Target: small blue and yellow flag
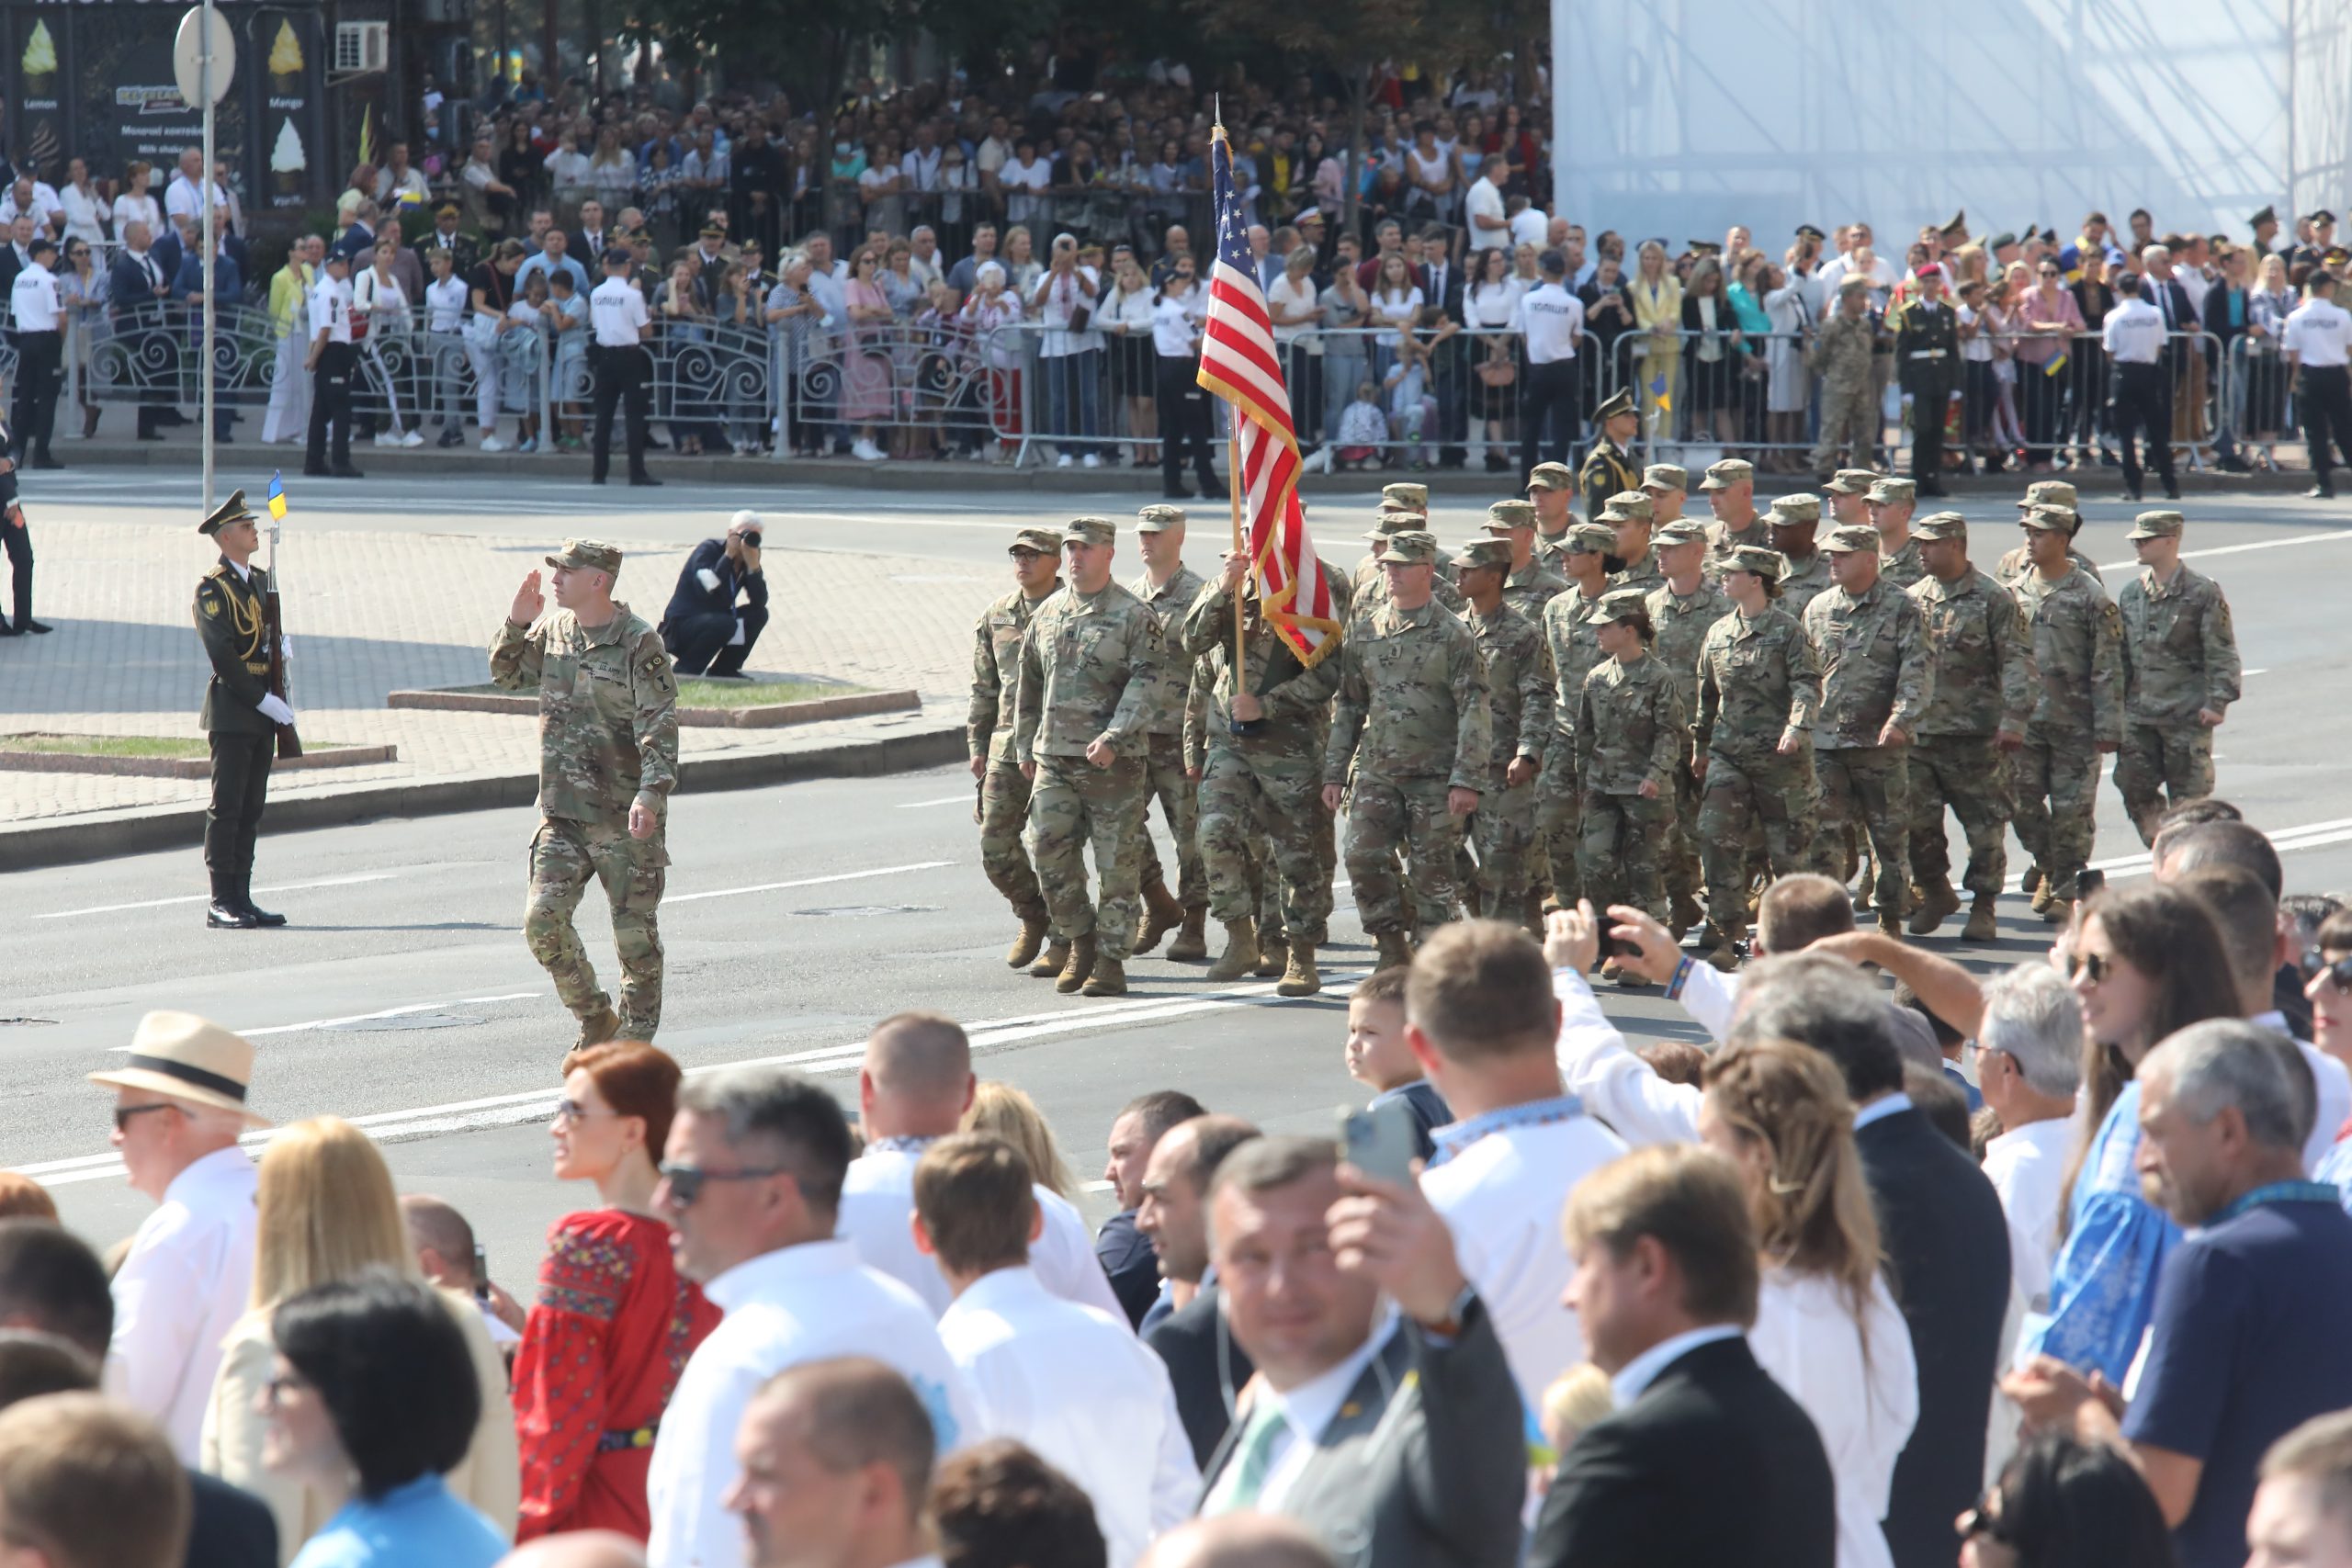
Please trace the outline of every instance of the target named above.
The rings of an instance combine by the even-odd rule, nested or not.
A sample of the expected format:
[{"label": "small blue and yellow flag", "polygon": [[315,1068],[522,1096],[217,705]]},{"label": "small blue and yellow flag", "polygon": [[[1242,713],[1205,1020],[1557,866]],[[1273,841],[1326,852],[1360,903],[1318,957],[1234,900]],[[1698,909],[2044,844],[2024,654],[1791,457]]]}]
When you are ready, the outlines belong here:
[{"label": "small blue and yellow flag", "polygon": [[1656,408],[1662,412],[1670,412],[1672,407],[1667,377],[1661,372],[1653,377],[1649,390]]},{"label": "small blue and yellow flag", "polygon": [[267,508],[273,519],[281,520],[287,515],[288,505],[282,481],[282,471],[274,471],[266,494]]}]

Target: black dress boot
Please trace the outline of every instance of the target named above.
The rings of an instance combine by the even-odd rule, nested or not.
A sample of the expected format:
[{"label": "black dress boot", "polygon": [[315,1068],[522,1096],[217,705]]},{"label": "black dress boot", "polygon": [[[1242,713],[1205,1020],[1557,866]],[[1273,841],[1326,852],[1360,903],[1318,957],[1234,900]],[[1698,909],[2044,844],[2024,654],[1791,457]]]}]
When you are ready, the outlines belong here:
[{"label": "black dress boot", "polygon": [[237,906],[252,919],[254,924],[260,927],[274,928],[284,927],[288,922],[285,915],[262,909],[254,902],[251,893],[251,874],[249,870],[237,878]]},{"label": "black dress boot", "polygon": [[254,929],[261,921],[242,904],[233,877],[214,874],[211,878],[211,898],[206,912],[206,925],[211,929]]}]

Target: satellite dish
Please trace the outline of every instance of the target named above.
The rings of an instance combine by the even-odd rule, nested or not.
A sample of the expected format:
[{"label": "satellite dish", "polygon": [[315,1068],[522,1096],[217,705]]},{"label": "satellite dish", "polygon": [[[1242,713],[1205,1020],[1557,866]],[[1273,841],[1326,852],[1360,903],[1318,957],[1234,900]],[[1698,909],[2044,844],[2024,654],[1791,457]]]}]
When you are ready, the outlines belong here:
[{"label": "satellite dish", "polygon": [[[191,107],[200,109],[216,105],[225,96],[234,73],[236,60],[234,34],[229,23],[217,8],[192,6],[183,17],[175,39],[173,58],[175,79],[184,101]],[[212,105],[204,102],[201,60],[204,18],[210,17],[211,55],[210,78]]]}]

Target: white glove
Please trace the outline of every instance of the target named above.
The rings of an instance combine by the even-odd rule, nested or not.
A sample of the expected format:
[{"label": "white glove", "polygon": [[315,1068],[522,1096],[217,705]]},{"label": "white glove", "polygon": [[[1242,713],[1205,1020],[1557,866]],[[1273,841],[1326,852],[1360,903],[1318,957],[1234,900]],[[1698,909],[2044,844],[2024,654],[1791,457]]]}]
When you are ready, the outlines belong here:
[{"label": "white glove", "polygon": [[291,725],[294,721],[294,713],[289,705],[282,698],[274,694],[266,694],[257,705],[259,713],[279,725]]}]

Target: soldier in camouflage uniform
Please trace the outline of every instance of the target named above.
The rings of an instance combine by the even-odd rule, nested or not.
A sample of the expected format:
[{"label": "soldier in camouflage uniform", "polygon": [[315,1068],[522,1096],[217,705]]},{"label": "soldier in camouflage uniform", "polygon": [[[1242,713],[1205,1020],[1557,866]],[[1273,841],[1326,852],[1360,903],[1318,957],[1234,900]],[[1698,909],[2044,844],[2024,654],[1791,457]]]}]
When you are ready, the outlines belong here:
[{"label": "soldier in camouflage uniform", "polygon": [[[1426,515],[1392,502],[1384,502],[1373,529],[1363,536],[1373,548],[1360,564],[1347,585],[1352,615],[1362,615],[1382,601],[1387,589],[1382,565],[1390,540],[1400,531],[1428,531]],[[1437,570],[1443,574],[1433,580],[1433,592],[1440,604],[1458,615],[1464,606],[1452,578],[1453,557],[1441,548],[1438,553]]]},{"label": "soldier in camouflage uniform", "polygon": [[1872,460],[1882,432],[1882,414],[1872,378],[1872,361],[1879,327],[1871,309],[1869,278],[1851,273],[1840,281],[1836,309],[1815,332],[1812,344],[1803,353],[1805,370],[1822,378],[1819,438],[1810,459],[1815,475],[1829,476],[1840,451],[1849,452],[1855,462]]},{"label": "soldier in camouflage uniform", "polygon": [[[1248,579],[1248,557],[1228,553],[1221,576],[1197,594],[1182,625],[1183,646],[1203,667],[1195,689],[1204,695],[1199,831],[1213,916],[1226,927],[1226,947],[1206,976],[1227,982],[1262,970],[1267,948],[1283,952],[1279,994],[1304,997],[1320,989],[1314,951],[1327,941],[1332,905],[1332,863],[1326,850],[1331,818],[1323,810],[1319,789],[1329,736],[1329,706],[1342,662],[1334,652],[1305,671],[1295,652],[1260,616],[1255,593],[1248,596],[1243,645],[1245,688],[1238,691],[1234,672],[1234,594]],[[1236,715],[1249,722],[1246,734],[1233,729]]]},{"label": "soldier in camouflage uniform", "polygon": [[1814,740],[1822,798],[1815,852],[1816,868],[1844,882],[1853,875],[1843,840],[1847,823],[1860,818],[1877,860],[1875,899],[1881,931],[1898,936],[1905,896],[1909,807],[1905,752],[1932,694],[1933,683],[1918,604],[1879,575],[1877,534],[1866,525],[1847,525],[1835,530],[1825,544],[1838,584],[1808,606],[1804,625],[1821,660],[1824,689]]},{"label": "soldier in camouflage uniform", "polygon": [[1573,908],[1580,894],[1577,855],[1581,838],[1581,787],[1578,781],[1574,731],[1585,676],[1602,657],[1598,634],[1599,604],[1606,587],[1604,561],[1615,540],[1614,529],[1607,523],[1582,523],[1570,528],[1565,562],[1573,586],[1546,604],[1542,626],[1558,684],[1553,711],[1554,733],[1546,741],[1538,794],[1538,823],[1555,907]]},{"label": "soldier in camouflage uniform", "polygon": [[1539,623],[1544,604],[1569,587],[1566,577],[1549,569],[1536,555],[1536,510],[1532,503],[1522,501],[1504,501],[1490,504],[1485,531],[1509,544],[1511,561],[1501,590],[1503,600],[1532,623]]},{"label": "soldier in camouflage uniform", "polygon": [[[1706,533],[1696,522],[1679,518],[1659,528],[1654,541],[1665,581],[1647,594],[1645,604],[1655,635],[1651,651],[1673,682],[1686,716],[1697,711],[1699,655],[1713,625],[1732,611],[1719,581],[1705,574]],[[1700,800],[1691,737],[1682,735],[1682,754],[1674,774],[1675,823],[1665,874],[1671,918],[1668,923],[1678,934],[1699,923],[1703,913],[1698,898],[1702,868],[1696,837]]]},{"label": "soldier in camouflage uniform", "polygon": [[980,829],[981,864],[990,883],[1007,898],[1023,928],[1005,955],[1012,968],[1024,968],[1036,958],[1049,929],[1046,906],[1023,841],[1031,789],[1012,753],[1015,690],[1023,636],[1036,609],[1062,586],[1057,569],[1062,541],[1058,531],[1033,526],[1020,530],[1007,551],[1014,565],[1015,589],[985,609],[976,625],[972,682],[967,728],[970,769],[980,784],[974,817]]},{"label": "soldier in camouflage uniform", "polygon": [[1803,623],[1805,610],[1816,597],[1833,586],[1827,558],[1815,545],[1819,525],[1819,502],[1814,496],[1799,493],[1778,499],[1764,518],[1774,552],[1781,557],[1784,564],[1781,582],[1781,607]]},{"label": "soldier in camouflage uniform", "polygon": [[1653,464],[1645,468],[1639,489],[1652,501],[1653,539],[1657,530],[1685,516],[1690,485],[1688,470],[1677,465]]},{"label": "soldier in camouflage uniform", "polygon": [[1875,479],[1867,490],[1865,497],[1869,524],[1880,534],[1880,573],[1906,593],[1928,574],[1918,547],[1911,536],[1911,522],[1916,507],[1916,481],[1907,478],[1885,477]]},{"label": "soldier in camouflage uniform", "polygon": [[1815,784],[1811,734],[1820,698],[1820,665],[1806,630],[1776,601],[1783,562],[1777,553],[1743,545],[1730,558],[1720,581],[1735,609],[1709,629],[1699,658],[1697,705],[1692,729],[1699,781],[1704,789],[1698,835],[1706,874],[1708,914],[1719,939],[1708,961],[1726,972],[1736,966],[1747,923],[1747,840],[1759,826],[1773,875],[1788,875],[1810,868],[1815,835]]},{"label": "soldier in camouflage uniform", "polygon": [[1769,532],[1755,506],[1753,466],[1743,459],[1725,459],[1709,466],[1700,486],[1715,521],[1706,526],[1709,547],[1704,570],[1713,579],[1728,569],[1729,558],[1741,547],[1769,548]]},{"label": "soldier in camouflage uniform", "polygon": [[1918,723],[1907,765],[1913,802],[1909,843],[1911,877],[1921,897],[1907,928],[1912,935],[1929,935],[1960,904],[1951,886],[1944,807],[1957,815],[1970,849],[1962,884],[1973,897],[1963,938],[1978,942],[1996,936],[1996,902],[2006,879],[2005,837],[2012,811],[2008,787],[2009,759],[2020,749],[2035,701],[2031,641],[2010,594],[1969,561],[1966,524],[1959,513],[1944,511],[1921,521],[1912,538],[1929,573],[1907,592],[1921,610],[1932,671],[1933,694]]},{"label": "soldier in camouflage uniform", "polygon": [[1487,536],[1466,545],[1456,557],[1459,585],[1468,607],[1465,618],[1485,662],[1491,722],[1491,762],[1470,835],[1476,850],[1479,914],[1540,929],[1541,919],[1532,893],[1536,817],[1536,784],[1546,742],[1552,734],[1555,675],[1541,628],[1507,601],[1512,546],[1504,538]]},{"label": "soldier in camouflage uniform", "polygon": [[2166,795],[2172,805],[2212,795],[2212,734],[2241,693],[2241,667],[2229,605],[2217,583],[2178,562],[2184,519],[2177,510],[2141,513],[2130,536],[2142,569],[2116,595],[2122,628],[2126,686],[2126,724],[2113,780],[2144,841],[2151,845]]},{"label": "soldier in camouflage uniform", "polygon": [[1611,525],[1615,532],[1614,547],[1604,564],[1609,568],[1608,586],[1639,588],[1645,594],[1663,581],[1651,546],[1653,528],[1653,502],[1648,493],[1636,490],[1611,496],[1600,519]]},{"label": "soldier in camouflage uniform", "polygon": [[[2021,515],[2038,507],[2053,507],[2064,514],[2070,544],[2068,557],[2079,570],[2086,572],[2103,586],[2103,573],[2087,557],[2072,547],[2071,541],[2082,527],[2075,487],[2066,481],[2045,480],[2030,483],[2025,499],[2017,503]],[[2033,569],[2030,547],[2021,546],[2006,552],[1992,573],[2002,586],[2014,590],[2016,583]]]},{"label": "soldier in camouflage uniform", "polygon": [[[537,571],[529,572],[489,648],[490,675],[503,690],[538,690],[540,708],[540,822],[532,842],[524,931],[527,946],[555,983],[559,998],[580,1023],[575,1049],[619,1038],[651,1042],[661,1022],[664,968],[657,916],[666,879],[665,807],[679,777],[676,682],[659,632],[610,595],[623,554],[610,544],[573,538],[546,560],[558,609],[548,615]],[[621,977],[618,1011],[598,983],[572,921],[590,877],[601,882],[609,902]]]},{"label": "soldier in camouflage uniform", "polygon": [[[1084,516],[1064,529],[1067,587],[1038,608],[1023,636],[1016,692],[1014,754],[1033,784],[1029,842],[1051,916],[1052,942],[1030,974],[1057,976],[1057,990],[1102,997],[1125,994],[1125,964],[1136,935],[1141,856],[1133,840],[1144,829],[1150,730],[1167,686],[1159,621],[1148,607],[1111,580],[1116,525],[1108,519]],[[1089,899],[1083,850],[1091,842],[1102,893],[1099,908]]]},{"label": "soldier in camouflage uniform", "polygon": [[1588,519],[1598,519],[1611,496],[1638,489],[1640,468],[1631,459],[1630,446],[1640,430],[1641,419],[1631,388],[1622,388],[1597,407],[1591,418],[1599,437],[1593,442],[1577,476]]},{"label": "soldier in camouflage uniform", "polygon": [[1549,570],[1566,576],[1562,561],[1566,552],[1566,532],[1574,522],[1573,504],[1576,495],[1576,476],[1561,462],[1540,463],[1531,472],[1526,491],[1528,502],[1534,508],[1536,535],[1532,548],[1534,558]]},{"label": "soldier in camouflage uniform", "polygon": [[[1583,785],[1579,869],[1586,894],[1598,911],[1620,903],[1634,905],[1663,922],[1668,914],[1661,868],[1673,825],[1676,773],[1681,770],[1686,718],[1676,682],[1649,650],[1653,634],[1643,590],[1617,587],[1600,600],[1599,635],[1604,657],[1585,677],[1576,730],[1578,776]],[[1640,984],[1612,963],[1603,964],[1602,976],[1624,984]]]},{"label": "soldier in camouflage uniform", "polygon": [[2037,705],[2012,770],[2016,832],[2032,858],[2033,908],[2055,924],[2070,919],[2077,891],[2075,878],[2087,863],[2094,841],[2098,757],[2120,750],[2125,705],[2121,623],[2119,612],[2098,581],[2069,560],[2070,514],[2061,508],[2034,507],[2024,520],[2034,564],[2011,591],[2030,631],[2037,678]]},{"label": "soldier in camouflage uniform", "polygon": [[1181,928],[1167,957],[1179,963],[1205,957],[1206,884],[1197,840],[1195,785],[1184,773],[1182,728],[1193,664],[1182,649],[1182,622],[1204,581],[1182,562],[1186,513],[1173,504],[1153,504],[1139,511],[1136,531],[1145,566],[1127,589],[1151,610],[1160,626],[1164,684],[1149,732],[1146,807],[1155,797],[1177,853],[1180,875],[1177,895],[1171,896],[1148,829],[1137,834],[1136,846],[1143,858],[1140,886],[1145,910],[1133,949],[1136,956],[1152,952],[1169,929]]},{"label": "soldier in camouflage uniform", "polygon": [[1822,487],[1830,512],[1825,525],[1832,528],[1851,525],[1867,525],[1870,521],[1868,496],[1871,488],[1882,481],[1883,476],[1865,468],[1838,469]]},{"label": "soldier in camouflage uniform", "polygon": [[1323,804],[1335,812],[1347,793],[1351,818],[1343,851],[1363,926],[1375,939],[1383,969],[1410,963],[1395,853],[1408,850],[1412,896],[1420,926],[1430,930],[1455,918],[1455,858],[1465,819],[1476,809],[1488,776],[1491,723],[1485,671],[1475,637],[1458,617],[1430,599],[1429,583],[1438,553],[1435,539],[1421,530],[1392,536],[1383,565],[1389,589],[1378,604],[1353,615],[1345,642],[1324,773]]}]

